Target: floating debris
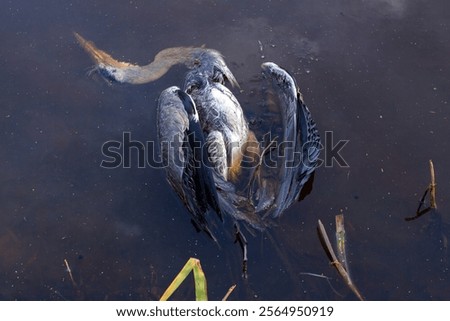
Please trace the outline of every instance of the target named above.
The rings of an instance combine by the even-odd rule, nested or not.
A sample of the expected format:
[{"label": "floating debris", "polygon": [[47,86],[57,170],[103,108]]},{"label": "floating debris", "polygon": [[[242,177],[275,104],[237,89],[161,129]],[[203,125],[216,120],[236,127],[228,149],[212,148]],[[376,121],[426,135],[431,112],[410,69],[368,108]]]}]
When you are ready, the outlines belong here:
[{"label": "floating debris", "polygon": [[435,176],[434,165],[431,159],[430,161],[429,159],[430,173],[431,180],[429,188],[430,190],[430,206],[432,209],[436,209],[437,208],[436,199],[436,187]]},{"label": "floating debris", "polygon": [[[345,267],[344,263],[339,260],[336,255],[329,240],[328,236],[324,227],[320,219],[318,221],[318,230],[319,238],[324,249],[331,263],[336,269],[347,285],[357,297],[359,300],[363,301],[364,299],[356,287],[351,279],[347,269]],[[342,218],[342,226],[338,229],[343,228],[343,216]],[[344,234],[339,235],[346,235],[344,230]],[[345,247],[345,242],[343,244]]]},{"label": "floating debris", "polygon": [[[421,199],[420,199],[418,207],[416,211],[416,215],[412,217],[408,217],[404,219],[408,221],[414,220],[425,214],[431,210],[435,210],[437,208],[436,199],[436,185],[434,165],[432,161],[433,160],[429,160],[430,176],[430,183],[424,193]],[[430,194],[429,205],[428,207],[424,208],[425,204],[425,200],[428,193]]]},{"label": "floating debris", "polygon": [[337,257],[344,267],[346,271],[349,271],[347,263],[346,254],[346,240],[344,224],[344,216],[343,214],[339,214],[335,216],[336,224],[336,237],[337,253]]},{"label": "floating debris", "polygon": [[307,272],[300,272],[301,275],[305,275],[320,278],[325,279],[328,283],[333,292],[337,294],[338,296],[343,297],[343,295],[336,290],[332,285],[331,281],[330,280],[331,278],[322,274],[313,273]]},{"label": "floating debris", "polygon": [[234,290],[236,288],[236,284],[233,285],[229,288],[227,292],[223,298],[222,301],[226,301],[230,295]]},{"label": "floating debris", "polygon": [[72,271],[67,260],[68,259],[64,259],[64,263],[66,267],[66,271],[68,272],[70,279],[75,289],[77,288],[77,285],[75,281],[73,276]]},{"label": "floating debris", "polygon": [[259,39],[258,41],[259,47],[261,54],[261,59],[265,59],[265,57],[263,51],[263,45],[261,41]]}]

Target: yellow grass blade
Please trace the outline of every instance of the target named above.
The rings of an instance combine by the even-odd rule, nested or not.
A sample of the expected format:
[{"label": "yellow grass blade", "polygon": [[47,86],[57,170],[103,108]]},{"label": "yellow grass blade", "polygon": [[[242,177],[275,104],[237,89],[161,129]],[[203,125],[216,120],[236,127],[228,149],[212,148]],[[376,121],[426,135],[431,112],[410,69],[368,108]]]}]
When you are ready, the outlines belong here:
[{"label": "yellow grass blade", "polygon": [[160,301],[167,301],[169,298],[183,282],[190,273],[192,271],[193,271],[195,287],[196,299],[198,301],[207,301],[207,285],[205,276],[201,267],[200,261],[194,258],[190,258],[160,298]]}]

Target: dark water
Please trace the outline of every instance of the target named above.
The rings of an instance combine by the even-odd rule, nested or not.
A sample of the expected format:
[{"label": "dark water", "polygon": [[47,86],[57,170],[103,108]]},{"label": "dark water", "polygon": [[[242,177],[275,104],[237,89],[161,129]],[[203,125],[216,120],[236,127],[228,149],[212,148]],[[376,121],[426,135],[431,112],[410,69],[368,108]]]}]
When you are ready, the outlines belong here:
[{"label": "dark water", "polygon": [[[448,250],[450,185],[449,117],[450,113],[450,6],[447,0],[301,1],[124,1],[119,4],[108,1],[3,1],[0,16],[0,68],[1,72],[0,145],[0,300],[157,299],[190,256],[200,258],[207,277],[210,299],[220,299],[233,283],[239,285],[230,299],[285,300],[351,300],[355,298],[329,264],[315,232],[318,218],[331,233],[334,228],[334,216],[342,210],[345,214],[351,275],[365,297],[372,300],[450,300],[449,254]],[[240,255],[238,245],[222,241],[221,250],[191,226],[187,212],[167,184],[162,170],[136,168],[107,170],[100,168],[102,143],[113,139],[120,140],[124,131],[131,132],[132,139],[144,141],[156,139],[155,106],[159,93],[170,85],[182,85],[185,70],[179,66],[154,83],[140,86],[111,86],[96,76],[86,76],[92,62],[76,43],[72,31],[78,32],[118,58],[144,64],[165,47],[205,44],[222,52],[242,87],[237,96],[249,117],[259,120],[260,63],[273,60],[294,74],[321,131],[333,131],[335,140],[350,140],[341,153],[350,166],[317,169],[312,195],[286,212],[271,232],[248,237],[250,249],[249,278],[245,283],[240,276]],[[414,215],[420,197],[429,182],[428,161],[431,157],[436,168],[438,212],[407,223],[403,217]],[[174,297],[178,299],[193,299],[192,285],[185,285]],[[63,261],[69,261],[77,287],[72,284]],[[336,294],[326,280],[303,273],[316,273],[328,276]]]}]

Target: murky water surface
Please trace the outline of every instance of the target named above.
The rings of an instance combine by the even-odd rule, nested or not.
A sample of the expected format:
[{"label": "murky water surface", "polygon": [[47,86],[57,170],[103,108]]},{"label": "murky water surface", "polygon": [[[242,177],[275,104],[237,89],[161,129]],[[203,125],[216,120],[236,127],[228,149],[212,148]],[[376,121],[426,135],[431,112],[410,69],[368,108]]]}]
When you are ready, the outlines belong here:
[{"label": "murky water surface", "polygon": [[[12,1],[3,1],[0,19],[2,45],[0,49],[1,90],[0,127],[0,299],[39,300],[142,300],[157,299],[190,256],[200,258],[207,277],[210,299],[220,300],[232,283],[238,285],[230,299],[253,300],[355,300],[330,264],[315,233],[318,218],[333,236],[335,216],[342,211],[345,215],[351,276],[367,300],[450,300],[449,256],[450,130],[450,9],[448,1],[388,0],[360,1],[127,1]],[[300,203],[293,205],[269,232],[249,237],[249,280],[241,280],[239,246],[224,239],[220,249],[204,235],[197,233],[190,223],[188,214],[165,180],[164,171],[154,169],[122,168],[108,170],[100,167],[102,144],[109,140],[121,140],[123,132],[130,132],[133,140],[151,141],[156,138],[156,101],[161,91],[171,85],[182,86],[185,69],[177,66],[155,83],[138,86],[111,86],[95,75],[87,75],[92,62],[76,43],[72,33],[76,31],[119,59],[146,64],[161,48],[205,44],[222,52],[242,88],[235,93],[252,122],[262,121],[260,63],[272,60],[293,73],[322,133],[333,131],[333,141],[350,140],[340,152],[350,167],[322,167],[317,170],[312,194]],[[409,223],[404,218],[413,215],[429,181],[428,160],[433,159],[436,170],[438,210]],[[193,299],[193,286],[187,283],[174,296],[178,299]],[[63,260],[69,263],[76,286],[72,283]],[[307,273],[322,274],[330,279],[316,277]]]}]

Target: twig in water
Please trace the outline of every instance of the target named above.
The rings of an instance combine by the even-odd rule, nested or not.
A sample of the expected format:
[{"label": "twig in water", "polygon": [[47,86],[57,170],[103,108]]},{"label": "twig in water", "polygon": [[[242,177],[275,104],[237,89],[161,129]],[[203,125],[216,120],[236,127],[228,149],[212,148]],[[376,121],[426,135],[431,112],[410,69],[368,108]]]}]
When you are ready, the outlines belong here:
[{"label": "twig in water", "polygon": [[306,275],[314,277],[322,278],[326,279],[327,282],[334,293],[341,297],[343,297],[344,296],[340,293],[333,287],[331,282],[330,281],[331,278],[326,276],[322,274],[319,274],[307,272],[300,272],[301,275]]},{"label": "twig in water", "polygon": [[229,288],[227,292],[223,298],[222,301],[226,301],[230,295],[234,290],[236,288],[236,284],[233,285]]},{"label": "twig in water", "polygon": [[[416,219],[425,214],[431,210],[437,208],[436,199],[436,186],[434,166],[432,160],[429,160],[430,174],[430,183],[426,190],[425,191],[419,203],[415,216],[405,218],[406,221],[411,221]],[[430,201],[429,206],[423,209],[422,209],[425,205],[425,198],[429,191],[430,195]]]},{"label": "twig in water", "polygon": [[436,199],[436,188],[435,175],[434,166],[432,160],[429,160],[430,172],[431,181],[430,184],[429,188],[430,190],[430,206],[432,209],[436,209],[437,208]]},{"label": "twig in water", "polygon": [[339,214],[335,216],[336,226],[336,233],[337,255],[339,260],[342,264],[347,272],[348,271],[349,271],[347,263],[346,252],[346,240],[344,224],[344,216],[343,214]]},{"label": "twig in water", "polygon": [[348,271],[344,268],[343,264],[339,261],[332,247],[327,234],[324,227],[322,223],[319,218],[318,223],[318,230],[319,238],[324,249],[331,263],[336,269],[347,285],[353,292],[357,296],[359,300],[363,301],[364,300],[358,289],[356,287],[350,277]]},{"label": "twig in water", "polygon": [[66,271],[68,272],[70,279],[74,287],[77,288],[77,285],[73,277],[72,272],[72,271],[67,260],[68,259],[64,259],[64,263],[66,267]]}]

